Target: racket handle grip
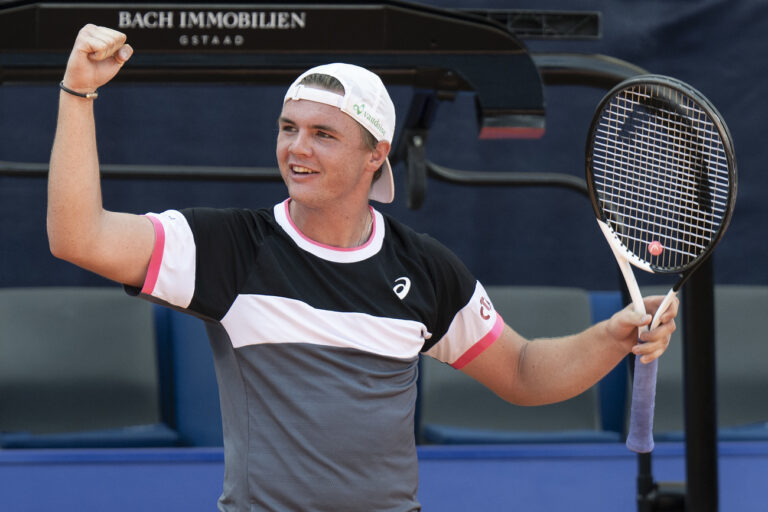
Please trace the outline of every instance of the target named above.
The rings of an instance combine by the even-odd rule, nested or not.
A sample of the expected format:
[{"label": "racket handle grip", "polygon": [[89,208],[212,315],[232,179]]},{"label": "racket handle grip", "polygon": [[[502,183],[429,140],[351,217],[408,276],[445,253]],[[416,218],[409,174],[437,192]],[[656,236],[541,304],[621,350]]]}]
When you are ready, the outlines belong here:
[{"label": "racket handle grip", "polygon": [[649,453],[654,449],[653,431],[653,424],[658,363],[658,359],[646,364],[641,363],[638,356],[635,361],[629,431],[625,445],[631,450],[638,453]]}]

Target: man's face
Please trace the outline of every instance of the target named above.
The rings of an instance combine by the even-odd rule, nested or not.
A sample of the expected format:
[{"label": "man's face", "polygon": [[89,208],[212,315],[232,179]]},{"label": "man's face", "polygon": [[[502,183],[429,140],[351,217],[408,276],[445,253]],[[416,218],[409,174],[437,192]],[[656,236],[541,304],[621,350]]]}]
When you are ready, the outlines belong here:
[{"label": "man's face", "polygon": [[284,105],[279,121],[276,153],[281,175],[293,200],[311,206],[319,207],[329,203],[354,198],[367,199],[372,173],[379,167],[371,162],[372,151],[365,147],[359,125],[350,117],[335,107],[318,102],[303,100],[289,100]]}]

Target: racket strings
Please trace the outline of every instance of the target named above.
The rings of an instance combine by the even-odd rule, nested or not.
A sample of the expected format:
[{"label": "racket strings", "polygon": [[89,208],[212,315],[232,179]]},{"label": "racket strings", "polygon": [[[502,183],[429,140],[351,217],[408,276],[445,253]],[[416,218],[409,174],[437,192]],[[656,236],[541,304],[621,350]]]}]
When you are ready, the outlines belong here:
[{"label": "racket strings", "polygon": [[[664,147],[658,142],[653,141],[648,144],[654,150],[647,155],[648,162],[654,165],[659,166],[669,164],[685,169],[686,173],[683,177],[690,178],[701,169],[701,164],[691,168],[691,159],[684,159],[679,156],[690,149],[675,142]],[[628,144],[622,140],[616,141],[609,147],[597,139],[594,147],[596,152],[601,152],[612,151],[618,149],[625,152],[633,151]],[[717,161],[718,166],[710,177],[711,180],[716,181],[720,180],[727,186],[728,179],[727,168],[727,160]],[[709,153],[702,153],[702,156],[709,155],[711,159],[715,160],[720,158],[724,158],[724,154],[712,154],[712,148],[699,148],[702,149],[707,149]],[[666,153],[669,158],[669,161],[662,161],[659,155],[664,154],[670,149],[675,149],[675,153]],[[604,138],[609,136],[608,132],[604,130],[598,130],[598,134]],[[690,180],[687,183],[692,187],[696,185],[696,181]],[[646,137],[653,136],[654,132],[647,132]],[[726,168],[725,174],[718,172]]]},{"label": "racket strings", "polygon": [[[680,200],[682,208],[688,210],[692,216],[697,210],[699,204],[696,200],[694,187],[689,187],[687,183],[680,184],[665,178],[660,179],[664,184],[665,188],[657,193],[666,200],[671,201]],[[727,211],[727,203],[720,197],[716,197],[712,199],[712,210],[722,215]],[[642,181],[642,175],[634,173],[632,169],[625,169],[629,174],[633,174],[637,180],[638,192],[648,194],[655,190],[646,186]],[[683,196],[674,196],[667,191],[672,187],[678,186],[687,194]],[[610,164],[606,165],[611,168],[612,172],[619,172],[622,170]],[[599,184],[604,187],[612,187],[611,183],[599,181]],[[619,194],[620,190],[614,187],[614,193]]]},{"label": "racket strings", "polygon": [[[595,133],[593,156],[593,181],[607,221],[627,249],[659,268],[673,269],[682,268],[705,251],[716,236],[728,209],[729,177],[728,160],[718,131],[707,113],[688,97],[669,87],[645,84],[624,90],[605,106]],[[659,254],[651,254],[648,247],[657,241],[663,249]]]}]

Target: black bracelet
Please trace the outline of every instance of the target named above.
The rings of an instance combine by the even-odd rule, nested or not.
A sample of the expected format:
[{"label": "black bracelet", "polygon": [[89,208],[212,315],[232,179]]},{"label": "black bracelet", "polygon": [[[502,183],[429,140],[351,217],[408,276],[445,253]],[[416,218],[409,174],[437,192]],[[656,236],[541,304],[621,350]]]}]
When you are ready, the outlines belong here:
[{"label": "black bracelet", "polygon": [[87,93],[83,93],[77,92],[66,87],[62,81],[59,85],[59,88],[64,91],[75,96],[92,100],[98,98],[98,92],[96,91]]}]

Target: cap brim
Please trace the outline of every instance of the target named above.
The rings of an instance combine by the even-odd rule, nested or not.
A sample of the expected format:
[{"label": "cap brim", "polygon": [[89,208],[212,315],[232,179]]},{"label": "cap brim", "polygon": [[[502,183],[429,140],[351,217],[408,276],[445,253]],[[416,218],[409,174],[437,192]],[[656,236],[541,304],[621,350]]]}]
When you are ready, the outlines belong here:
[{"label": "cap brim", "polygon": [[382,203],[391,203],[394,199],[394,183],[392,170],[388,157],[382,167],[382,173],[378,180],[377,180],[372,184],[369,195],[369,199]]}]

